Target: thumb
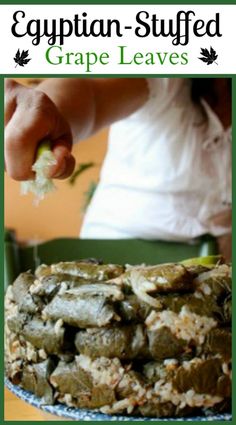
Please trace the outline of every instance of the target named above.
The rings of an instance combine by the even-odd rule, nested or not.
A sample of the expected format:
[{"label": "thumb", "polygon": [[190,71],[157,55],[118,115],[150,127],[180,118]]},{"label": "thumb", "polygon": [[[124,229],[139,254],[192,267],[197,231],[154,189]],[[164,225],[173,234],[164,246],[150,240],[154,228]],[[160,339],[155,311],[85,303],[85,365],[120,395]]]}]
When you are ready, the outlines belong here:
[{"label": "thumb", "polygon": [[75,159],[73,155],[71,153],[71,148],[67,141],[59,140],[53,143],[52,150],[56,160],[56,164],[55,165],[51,167],[49,176],[50,178],[54,178],[63,179],[69,177],[72,173],[74,169],[75,165]]}]

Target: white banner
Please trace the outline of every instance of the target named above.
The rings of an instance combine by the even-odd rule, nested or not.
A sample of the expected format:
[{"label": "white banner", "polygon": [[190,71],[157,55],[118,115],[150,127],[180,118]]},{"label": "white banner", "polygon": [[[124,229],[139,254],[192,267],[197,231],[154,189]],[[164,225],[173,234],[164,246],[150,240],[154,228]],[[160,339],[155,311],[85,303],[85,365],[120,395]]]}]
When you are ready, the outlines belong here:
[{"label": "white banner", "polygon": [[4,74],[103,74],[231,74],[236,72],[235,46],[236,34],[236,5],[0,5],[1,74]]}]

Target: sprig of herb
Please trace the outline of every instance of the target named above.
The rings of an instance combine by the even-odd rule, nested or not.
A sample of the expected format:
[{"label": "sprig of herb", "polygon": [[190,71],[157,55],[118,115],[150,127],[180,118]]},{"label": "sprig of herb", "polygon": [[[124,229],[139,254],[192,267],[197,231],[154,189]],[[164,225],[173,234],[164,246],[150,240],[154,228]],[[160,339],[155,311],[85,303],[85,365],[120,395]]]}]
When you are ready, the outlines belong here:
[{"label": "sprig of herb", "polygon": [[88,163],[83,163],[79,164],[77,168],[69,179],[69,183],[70,185],[74,185],[77,179],[81,174],[82,173],[86,170],[96,165],[95,164],[94,162],[90,162]]}]

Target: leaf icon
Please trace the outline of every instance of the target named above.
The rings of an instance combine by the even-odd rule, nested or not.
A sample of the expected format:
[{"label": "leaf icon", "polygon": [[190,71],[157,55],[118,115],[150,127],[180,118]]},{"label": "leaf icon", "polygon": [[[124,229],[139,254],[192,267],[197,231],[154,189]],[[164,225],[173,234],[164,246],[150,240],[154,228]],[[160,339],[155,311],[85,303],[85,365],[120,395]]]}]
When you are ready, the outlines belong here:
[{"label": "leaf icon", "polygon": [[209,50],[205,48],[201,48],[200,54],[203,56],[198,58],[209,65],[213,63],[216,63],[218,65],[216,61],[216,60],[218,56],[216,53],[216,52],[211,46],[210,48],[210,52]]},{"label": "leaf icon", "polygon": [[20,54],[20,49],[18,49],[14,58],[15,63],[16,61],[16,66],[18,65],[23,67],[25,65],[32,59],[30,58],[27,59],[29,52],[28,50],[22,50],[22,51]]}]

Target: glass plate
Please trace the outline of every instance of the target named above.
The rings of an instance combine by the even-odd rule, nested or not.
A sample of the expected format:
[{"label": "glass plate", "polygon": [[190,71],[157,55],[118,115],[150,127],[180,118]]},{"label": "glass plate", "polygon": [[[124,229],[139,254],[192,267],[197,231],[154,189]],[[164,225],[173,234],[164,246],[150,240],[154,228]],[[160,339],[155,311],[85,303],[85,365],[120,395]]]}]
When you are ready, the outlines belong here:
[{"label": "glass plate", "polygon": [[6,377],[5,382],[6,387],[13,393],[21,399],[26,402],[33,406],[53,415],[59,416],[61,418],[84,421],[228,421],[232,420],[232,414],[219,414],[207,416],[199,416],[180,418],[157,418],[137,417],[117,415],[109,415],[103,414],[94,410],[81,409],[77,408],[71,408],[59,403],[53,406],[49,405],[41,405],[41,399],[37,397],[33,394],[29,392],[24,390],[20,387],[16,385],[13,385]]}]

